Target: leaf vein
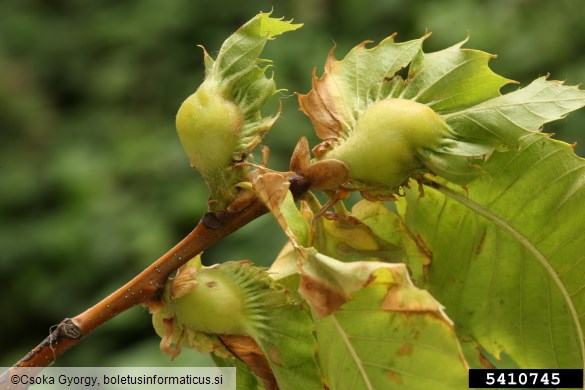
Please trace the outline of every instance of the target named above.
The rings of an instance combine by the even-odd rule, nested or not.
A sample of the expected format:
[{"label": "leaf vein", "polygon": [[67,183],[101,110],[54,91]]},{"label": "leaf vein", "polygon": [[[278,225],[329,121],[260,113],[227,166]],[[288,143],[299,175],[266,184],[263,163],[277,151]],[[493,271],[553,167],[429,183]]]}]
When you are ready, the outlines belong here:
[{"label": "leaf vein", "polygon": [[424,88],[421,88],[417,94],[413,97],[412,96],[412,100],[417,101],[421,96],[422,95],[428,91],[437,84],[443,79],[459,68],[471,62],[476,61],[479,59],[472,58],[464,61],[451,68],[446,70],[441,76],[432,81],[429,85]]},{"label": "leaf vein", "polygon": [[[436,184],[437,190],[459,202],[463,205],[470,208],[508,234],[529,251],[533,256],[544,268],[555,283],[568,307],[579,337],[580,348],[582,356],[585,356],[585,339],[579,319],[580,317],[570,296],[564,284],[544,255],[531,241],[512,226],[495,214],[490,210],[485,208],[466,197],[446,187]],[[585,235],[585,232],[580,233]]]},{"label": "leaf vein", "polygon": [[359,356],[350,341],[347,334],[339,322],[336,317],[336,313],[331,314],[331,320],[335,327],[339,333],[348,351],[356,365],[364,383],[367,389],[374,390],[374,388],[370,382],[369,378],[366,373],[361,360]]}]

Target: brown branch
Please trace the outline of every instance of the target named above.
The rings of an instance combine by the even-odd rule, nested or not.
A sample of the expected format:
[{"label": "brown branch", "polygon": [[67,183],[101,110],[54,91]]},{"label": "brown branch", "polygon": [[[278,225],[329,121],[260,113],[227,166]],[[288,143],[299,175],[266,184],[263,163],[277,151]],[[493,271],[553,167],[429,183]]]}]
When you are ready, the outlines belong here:
[{"label": "brown branch", "polygon": [[146,304],[160,298],[168,276],[186,262],[219,240],[235,231],[267,212],[265,206],[255,198],[248,206],[236,212],[218,212],[205,214],[193,231],[159,259],[119,289],[92,307],[72,318],[66,318],[57,326],[45,340],[15,364],[15,367],[45,367],[49,365],[69,349],[74,346],[99,326],[121,313],[139,304]]},{"label": "brown branch", "polygon": [[[181,266],[208,247],[269,211],[258,198],[254,198],[245,207],[233,212],[223,211],[206,213],[192,232],[151,265],[115,292],[82,313],[72,318],[66,318],[53,329],[48,337],[13,366],[13,368],[27,368],[28,376],[37,376],[44,367],[48,366],[69,349],[77,344],[99,326],[121,313],[139,304],[146,304],[159,300],[168,277]],[[288,177],[290,184],[289,189],[293,195],[294,199],[298,199],[310,189],[311,180],[301,175],[296,174]],[[13,384],[10,381],[12,368],[0,375],[0,389],[26,389],[29,385]]]}]

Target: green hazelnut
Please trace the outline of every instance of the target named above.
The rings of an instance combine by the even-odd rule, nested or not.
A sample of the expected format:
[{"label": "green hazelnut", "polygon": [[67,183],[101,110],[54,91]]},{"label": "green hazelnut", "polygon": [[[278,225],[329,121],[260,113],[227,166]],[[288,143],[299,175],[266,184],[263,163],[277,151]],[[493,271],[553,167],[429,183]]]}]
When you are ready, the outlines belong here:
[{"label": "green hazelnut", "polygon": [[[244,312],[245,298],[241,290],[226,273],[222,272],[219,268],[208,268],[199,270],[191,274],[190,280],[181,279],[181,283],[189,283],[185,291],[181,292],[181,296],[175,298],[171,292],[170,306],[178,322],[192,331],[214,334],[244,334],[246,321]],[[178,288],[174,284],[173,289]]]},{"label": "green hazelnut", "polygon": [[346,139],[342,140],[324,155],[324,159],[332,158],[337,159],[345,163],[349,169],[349,178],[366,185],[394,188],[404,183],[412,173],[424,167],[418,155],[419,150],[437,148],[443,139],[451,134],[451,131],[439,115],[426,105],[411,100],[392,98],[379,101],[369,107],[358,119],[355,128],[351,131]]},{"label": "green hazelnut", "polygon": [[243,117],[239,107],[233,102],[222,96],[220,85],[212,80],[207,80],[196,91],[183,102],[178,111],[176,119],[176,126],[182,144],[188,156],[192,166],[198,169],[205,175],[213,174],[221,171],[230,165],[233,153],[239,141],[239,133],[243,123]]}]

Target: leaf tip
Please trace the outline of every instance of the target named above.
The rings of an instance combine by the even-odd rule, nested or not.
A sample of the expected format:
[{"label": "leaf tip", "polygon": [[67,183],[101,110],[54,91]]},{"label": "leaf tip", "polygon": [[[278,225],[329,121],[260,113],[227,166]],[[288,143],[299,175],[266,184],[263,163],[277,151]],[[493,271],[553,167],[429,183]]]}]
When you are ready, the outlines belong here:
[{"label": "leaf tip", "polygon": [[[363,41],[351,50],[362,49],[367,49],[366,46],[371,43],[374,43],[374,41],[370,40],[365,40]],[[391,37],[395,36],[396,34],[395,32]]]},{"label": "leaf tip", "polygon": [[334,55],[337,45],[334,41],[333,46],[329,51],[325,65],[325,70],[326,72],[330,72],[332,68],[332,64],[336,63],[338,61],[337,60]]},{"label": "leaf tip", "polygon": [[272,18],[271,15],[273,11],[272,9],[269,13],[260,12],[258,16],[260,20],[260,24],[259,31],[262,36],[266,36],[270,39],[289,31],[293,31],[303,27],[303,23],[292,23],[293,19],[286,21],[284,17],[278,18]]}]

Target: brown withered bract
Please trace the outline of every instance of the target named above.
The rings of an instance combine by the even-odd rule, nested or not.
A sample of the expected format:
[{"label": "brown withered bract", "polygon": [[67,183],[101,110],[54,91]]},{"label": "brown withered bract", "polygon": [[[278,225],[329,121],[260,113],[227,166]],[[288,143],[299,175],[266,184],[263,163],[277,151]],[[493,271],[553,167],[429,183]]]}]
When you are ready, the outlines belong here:
[{"label": "brown withered bract", "polygon": [[312,163],[310,160],[310,153],[308,141],[305,137],[301,137],[296,146],[291,159],[290,170],[310,179],[311,183],[310,188],[318,190],[336,190],[348,181],[349,172],[347,166],[341,161],[334,159],[327,159]]},{"label": "brown withered bract", "polygon": [[256,342],[250,336],[230,335],[220,335],[219,337],[228,350],[241,360],[248,365],[248,366],[257,377],[261,379],[264,385],[267,390],[277,390],[278,386],[277,382],[266,358],[262,351]]}]

